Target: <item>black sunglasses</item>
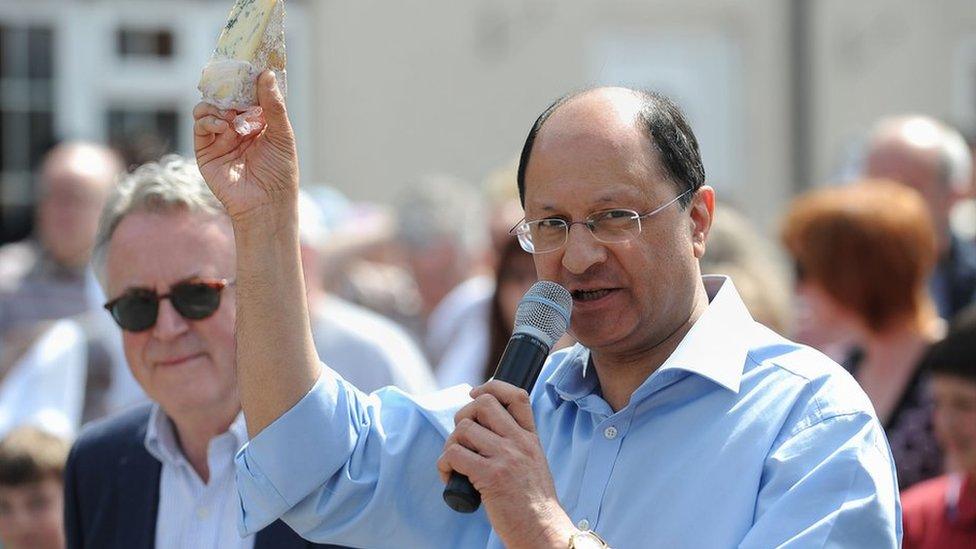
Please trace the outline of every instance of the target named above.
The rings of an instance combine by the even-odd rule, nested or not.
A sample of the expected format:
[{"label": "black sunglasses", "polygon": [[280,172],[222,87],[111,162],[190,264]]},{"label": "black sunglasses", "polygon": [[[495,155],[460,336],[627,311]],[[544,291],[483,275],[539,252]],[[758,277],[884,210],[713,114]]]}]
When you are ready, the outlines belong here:
[{"label": "black sunglasses", "polygon": [[175,310],[186,319],[199,320],[209,317],[219,308],[221,291],[235,282],[224,279],[194,279],[175,283],[167,294],[159,295],[155,290],[143,288],[130,289],[120,296],[104,305],[118,325],[124,330],[132,332],[140,332],[151,328],[156,322],[158,316],[159,302],[164,299],[169,299]]}]

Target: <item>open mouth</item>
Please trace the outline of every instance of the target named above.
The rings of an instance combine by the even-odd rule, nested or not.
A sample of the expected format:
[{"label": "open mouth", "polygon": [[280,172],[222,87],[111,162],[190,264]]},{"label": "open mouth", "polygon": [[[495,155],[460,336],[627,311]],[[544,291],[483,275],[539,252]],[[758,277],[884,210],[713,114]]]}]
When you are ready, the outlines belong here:
[{"label": "open mouth", "polygon": [[612,289],[600,289],[596,290],[576,290],[571,292],[574,301],[582,302],[586,302],[598,300],[608,295],[615,290]]}]

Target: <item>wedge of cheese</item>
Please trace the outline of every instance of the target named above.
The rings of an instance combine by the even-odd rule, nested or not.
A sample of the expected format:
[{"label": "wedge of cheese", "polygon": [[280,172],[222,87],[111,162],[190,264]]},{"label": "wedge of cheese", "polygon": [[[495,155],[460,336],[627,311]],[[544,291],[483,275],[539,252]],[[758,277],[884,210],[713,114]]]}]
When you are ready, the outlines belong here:
[{"label": "wedge of cheese", "polygon": [[198,87],[203,96],[203,100],[222,109],[246,110],[256,105],[255,84],[258,75],[267,68],[275,71],[279,85],[284,93],[286,56],[284,36],[284,0],[237,0],[231,10],[226,24],[221,33],[210,60],[204,68]]}]

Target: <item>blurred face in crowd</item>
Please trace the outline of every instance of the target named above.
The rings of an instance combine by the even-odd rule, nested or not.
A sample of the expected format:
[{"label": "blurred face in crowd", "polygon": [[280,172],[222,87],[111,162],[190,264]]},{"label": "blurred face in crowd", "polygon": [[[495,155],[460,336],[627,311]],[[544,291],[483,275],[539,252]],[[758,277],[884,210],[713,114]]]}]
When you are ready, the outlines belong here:
[{"label": "blurred face in crowd", "polygon": [[[624,356],[654,348],[689,320],[699,279],[698,259],[704,252],[704,242],[711,219],[712,191],[705,187],[693,196],[692,206],[683,209],[677,202],[653,216],[642,220],[642,233],[628,242],[609,244],[597,241],[584,224],[571,225],[567,244],[557,251],[533,255],[539,279],[556,281],[573,293],[572,335],[595,352],[607,352]],[[577,222],[598,211],[620,208],[646,213],[674,199],[681,191],[663,176],[649,139],[638,128],[639,101],[630,91],[605,88],[584,94],[560,106],[543,126],[536,139],[525,174],[525,215],[528,220],[555,217]]]},{"label": "blurred face in crowd", "polygon": [[65,545],[62,525],[63,503],[63,484],[55,478],[47,478],[41,481],[15,486],[0,486],[0,542],[5,549],[59,549]]},{"label": "blurred face in crowd", "polygon": [[820,285],[808,279],[798,278],[795,288],[794,338],[802,343],[821,349],[832,343],[849,341],[864,329],[854,313],[841,305]]},{"label": "blurred face in crowd", "polygon": [[37,213],[37,230],[40,243],[56,262],[69,267],[79,267],[88,261],[93,246],[100,211],[109,193],[115,178],[121,170],[121,166],[109,152],[99,147],[80,145],[69,145],[53,150],[46,159],[41,172],[40,190]]},{"label": "blurred face in crowd", "polygon": [[[239,407],[235,370],[235,293],[233,284],[222,289],[219,307],[213,315],[199,320],[186,319],[177,312],[168,298],[160,301],[156,324],[142,332],[122,331],[126,357],[132,373],[149,397],[160,404],[171,418],[186,414],[213,412],[225,415]],[[175,283],[200,279],[234,279],[235,245],[230,219],[180,211],[157,213],[137,211],[124,216],[112,236],[107,250],[106,273],[109,299],[114,299],[131,289],[152,289],[159,295],[167,294]]]},{"label": "blurred face in crowd", "polygon": [[904,124],[900,131],[880,138],[873,145],[866,160],[865,176],[870,178],[887,179],[901,183],[917,190],[923,197],[927,205],[940,237],[942,239],[949,229],[948,220],[950,211],[955,199],[952,189],[943,179],[942,166],[936,145],[939,129],[927,121],[915,120]]},{"label": "blurred face in crowd", "polygon": [[935,406],[934,421],[935,432],[947,457],[949,467],[957,471],[963,471],[976,475],[976,382],[959,377],[943,374],[936,374],[932,376],[930,388]]},{"label": "blurred face in crowd", "polygon": [[451,290],[464,280],[464,270],[462,266],[466,261],[454,242],[443,240],[436,240],[427,243],[422,247],[409,247],[405,251],[406,262],[415,279],[425,314],[429,314]]}]

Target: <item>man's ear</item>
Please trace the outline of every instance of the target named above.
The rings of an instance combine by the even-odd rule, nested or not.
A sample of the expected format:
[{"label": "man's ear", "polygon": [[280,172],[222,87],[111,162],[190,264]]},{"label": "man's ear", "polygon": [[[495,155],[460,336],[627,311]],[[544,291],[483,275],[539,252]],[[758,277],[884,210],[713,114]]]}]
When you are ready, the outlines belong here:
[{"label": "man's ear", "polygon": [[692,201],[689,207],[689,216],[693,250],[695,257],[701,259],[705,253],[707,237],[714,217],[715,191],[711,186],[703,185],[694,193]]}]

